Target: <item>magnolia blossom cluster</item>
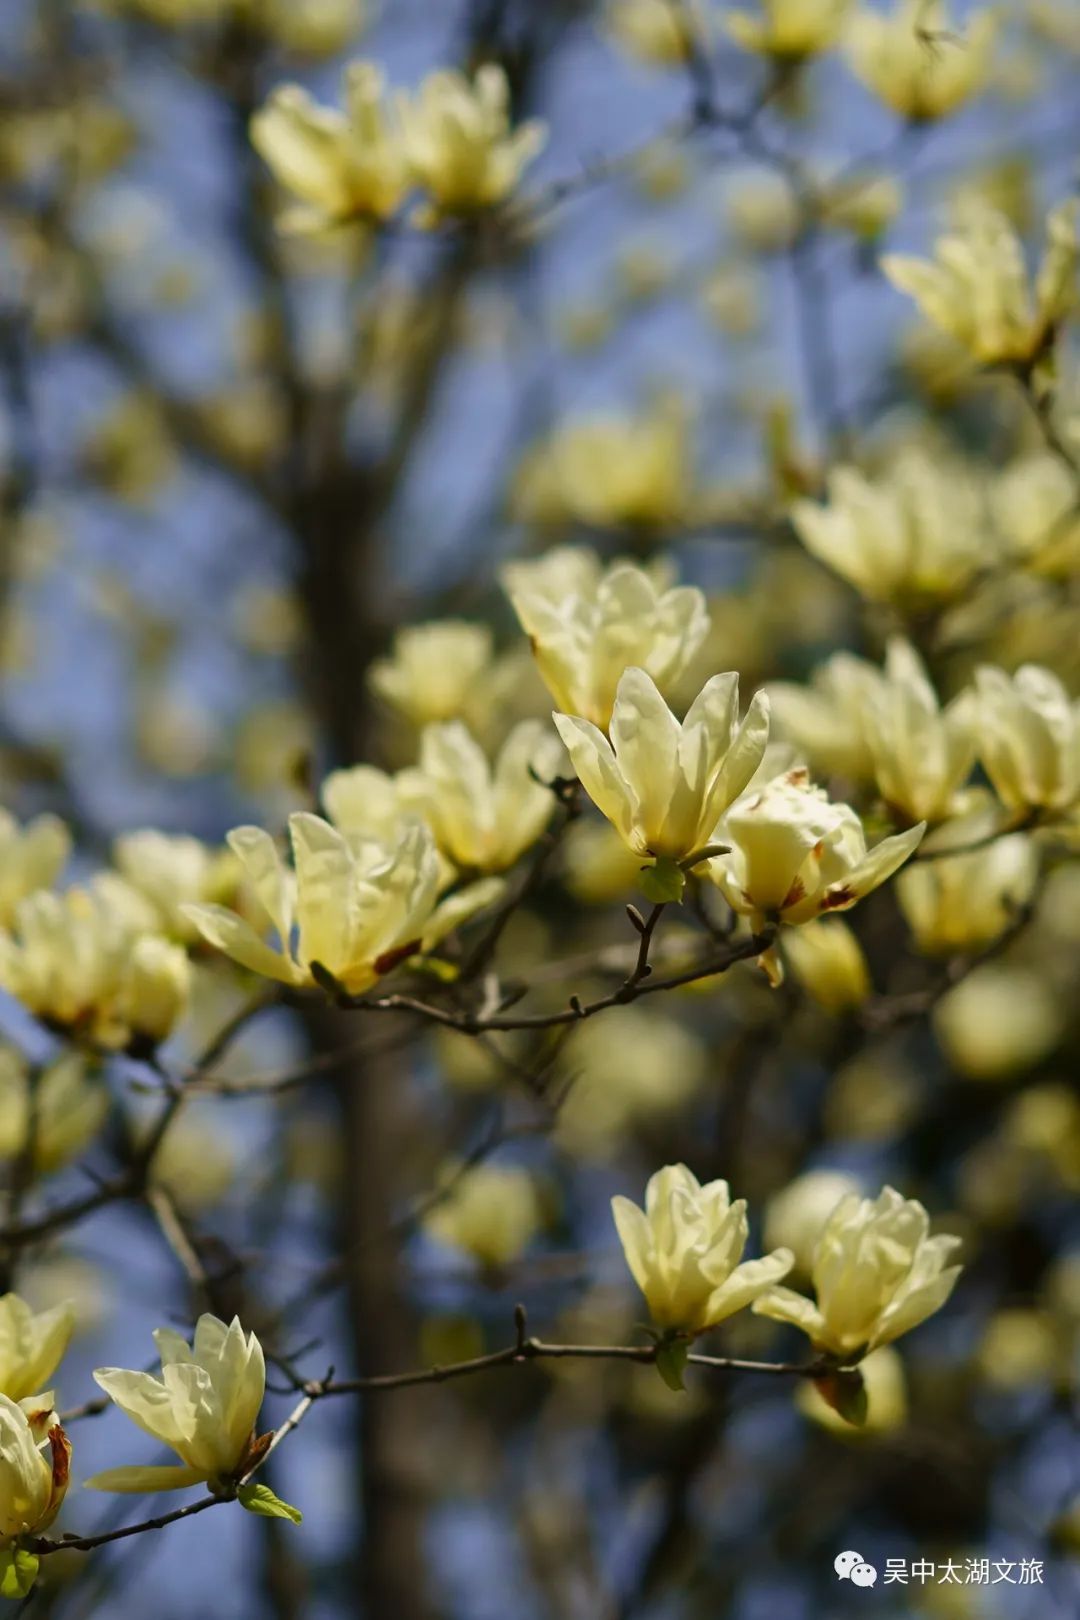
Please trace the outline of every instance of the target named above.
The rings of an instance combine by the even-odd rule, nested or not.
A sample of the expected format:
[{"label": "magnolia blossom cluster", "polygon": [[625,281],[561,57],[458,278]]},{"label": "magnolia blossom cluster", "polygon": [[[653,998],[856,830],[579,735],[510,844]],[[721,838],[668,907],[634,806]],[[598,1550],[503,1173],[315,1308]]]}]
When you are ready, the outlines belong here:
[{"label": "magnolia blossom cluster", "polygon": [[279,86],[252,119],[251,139],[283,188],[297,200],[278,222],[287,232],[318,232],[351,223],[379,223],[391,219],[416,192],[424,199],[414,222],[430,226],[448,218],[471,216],[505,202],[547,136],[543,125],[534,119],[512,128],[509,85],[503,69],[495,64],[483,65],[471,79],[457,71],[441,70],[429,74],[413,96],[400,91],[390,98],[382,71],[369,62],[356,62],[345,73],[343,110],[321,106],[300,85]]}]

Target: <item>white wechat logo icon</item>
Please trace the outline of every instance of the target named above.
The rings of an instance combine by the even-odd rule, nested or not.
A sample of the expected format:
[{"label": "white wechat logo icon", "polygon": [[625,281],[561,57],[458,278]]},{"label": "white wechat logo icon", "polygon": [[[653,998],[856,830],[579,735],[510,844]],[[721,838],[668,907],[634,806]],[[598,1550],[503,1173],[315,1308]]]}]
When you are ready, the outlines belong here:
[{"label": "white wechat logo icon", "polygon": [[839,1580],[850,1579],[853,1584],[862,1587],[873,1586],[877,1579],[877,1572],[874,1566],[866,1562],[861,1554],[853,1550],[841,1552],[834,1560],[834,1569]]}]

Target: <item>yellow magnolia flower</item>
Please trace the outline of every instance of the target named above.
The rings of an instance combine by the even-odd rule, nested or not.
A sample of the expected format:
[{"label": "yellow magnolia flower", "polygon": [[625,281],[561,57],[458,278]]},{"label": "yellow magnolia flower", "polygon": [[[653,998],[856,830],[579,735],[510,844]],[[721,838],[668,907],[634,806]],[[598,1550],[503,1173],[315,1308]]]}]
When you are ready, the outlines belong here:
[{"label": "yellow magnolia flower", "polygon": [[844,1198],[861,1190],[858,1180],[847,1172],[825,1169],[805,1171],[770,1199],[765,1211],[764,1242],[768,1248],[782,1247],[793,1252],[793,1274],[809,1280],[818,1239],[829,1217]]},{"label": "yellow magnolia flower", "polygon": [[899,181],[889,174],[877,173],[863,173],[835,183],[828,183],[820,200],[820,217],[824,223],[836,229],[846,230],[863,242],[874,242],[890,226],[900,213],[904,202],[903,189]]},{"label": "yellow magnolia flower", "polygon": [[85,1482],[91,1488],[128,1494],[177,1489],[201,1482],[232,1483],[241,1478],[253,1459],[255,1428],[266,1388],[263,1351],[254,1333],[245,1334],[237,1317],[229,1325],[206,1313],[196,1323],[193,1347],[172,1329],[160,1328],[153,1334],[163,1365],[160,1379],[146,1372],[103,1367],[94,1372],[95,1382],[141,1430],[174,1450],[181,1459],[181,1466],[126,1466],[103,1471]]},{"label": "yellow magnolia flower", "polygon": [[808,686],[784,681],[768,685],[774,734],[791,743],[818,773],[846,777],[856,784],[874,781],[874,762],[867,721],[870,695],[883,684],[883,673],[873,664],[844,651],[834,654],[814,671]]},{"label": "yellow magnolia flower", "polygon": [[273,838],[253,825],[233,829],[227,840],[240,861],[255,898],[280,942],[275,950],[247,920],[219,906],[189,906],[186,912],[205,938],[247,969],[288,985],[303,987],[313,985],[312,964],[319,964],[353,995],[363,992],[411,956],[429,949],[501,892],[497,879],[480,882],[437,905],[441,869],[430,831],[418,822],[405,826],[392,845],[371,841],[351,847],[345,836],[321,818],[307,812],[291,815],[289,825],[295,873],[286,869]]},{"label": "yellow magnolia flower", "polygon": [[887,649],[884,679],[868,692],[867,738],[874,762],[877,786],[890,811],[908,821],[940,822],[956,809],[956,795],[970,774],[976,751],[974,701],[971,693],[964,692],[942,709],[921,660],[911,644],[899,638],[891,639]]},{"label": "yellow magnolia flower", "polygon": [[847,33],[848,58],[854,74],[888,106],[913,123],[945,118],[984,87],[989,80],[998,21],[990,10],[969,14],[962,28],[952,26],[943,0],[901,0],[890,16],[864,9],[851,19]]},{"label": "yellow magnolia flower", "polygon": [[37,817],[22,828],[6,810],[0,809],[0,926],[10,927],[18,903],[28,895],[51,886],[65,866],[71,851],[71,835],[60,818],[47,814]]},{"label": "yellow magnolia flower", "polygon": [[473,214],[503,202],[515,188],[523,171],[547,141],[546,125],[533,119],[512,130],[510,120],[510,90],[504,69],[490,62],[480,67],[471,80],[455,70],[430,73],[413,97],[399,96],[397,104],[404,148],[412,175],[430,195],[430,206],[422,218],[430,223],[445,216]]},{"label": "yellow magnolia flower", "polygon": [[[568,550],[551,553],[538,563],[516,563],[505,568],[503,577],[518,619],[530,640],[540,675],[559,708],[607,729],[619,683],[629,664],[641,668],[661,690],[668,692],[685,671],[708,634],[709,620],[704,595],[694,587],[661,588],[645,569],[619,562],[602,571],[593,553]],[[551,567],[556,560],[567,563],[560,576]],[[569,560],[581,558],[581,567],[574,570]]]},{"label": "yellow magnolia flower", "polygon": [[953,1069],[974,1080],[994,1083],[1027,1074],[1055,1051],[1062,1039],[1067,1020],[1062,997],[1048,980],[1045,971],[988,961],[959,982],[939,1002],[933,1012],[933,1030]]},{"label": "yellow magnolia flower", "polygon": [[265,28],[274,40],[287,50],[311,57],[333,56],[354,40],[366,19],[367,8],[363,0],[305,0],[298,6],[294,0],[261,0],[262,21]]},{"label": "yellow magnolia flower", "polygon": [[573,1085],[560,1103],[555,1129],[555,1141],[577,1156],[595,1160],[613,1158],[631,1130],[678,1117],[698,1091],[707,1073],[706,1049],[697,1034],[679,1019],[656,1011],[654,1001],[613,1008],[603,1019],[586,1020],[571,1035],[564,1052],[569,1071],[576,1077]]},{"label": "yellow magnolia flower", "polygon": [[[69,1162],[94,1138],[104,1121],[109,1107],[109,1092],[102,1082],[88,1078],[84,1057],[78,1052],[67,1052],[32,1081],[26,1060],[14,1048],[4,1047],[0,1049],[0,1160],[18,1160],[32,1139],[33,1167],[37,1173],[49,1173]],[[35,1382],[40,1385],[50,1375],[46,1374]]]},{"label": "yellow magnolia flower", "polygon": [[629,668],[618,683],[610,729],[611,741],[592,723],[575,715],[555,713],[554,720],[585,790],[635,855],[684,861],[710,844],[722,814],[746,787],[761,762],[768,738],[768,698],[757,692],[740,725],[737,673],[713,676],[694,701],[680,726],[649,675],[639,668]]},{"label": "yellow magnolia flower", "polygon": [[58,1366],[67,1348],[75,1328],[75,1315],[69,1303],[35,1314],[24,1300],[13,1292],[0,1296],[0,1392],[11,1401],[22,1401],[48,1381]]},{"label": "yellow magnolia flower", "polygon": [[[52,1391],[18,1401],[0,1394],[0,1545],[7,1546],[23,1535],[40,1534],[53,1524],[65,1496],[69,1484],[71,1447],[54,1409]],[[48,1461],[43,1453],[47,1445],[51,1454]]]},{"label": "yellow magnolia flower", "polygon": [[860,1005],[871,995],[872,987],[868,965],[858,940],[850,928],[838,917],[809,922],[785,934],[782,946],[783,957],[791,967],[797,980],[826,1012],[838,1014]]},{"label": "yellow magnolia flower", "polygon": [[478,706],[478,692],[489,690],[493,675],[493,639],[489,627],[458,620],[446,620],[406,627],[395,634],[390,657],[373,660],[368,677],[372,691],[415,726],[461,718],[469,721]]},{"label": "yellow magnolia flower", "polygon": [[480,1165],[456,1179],[446,1197],[437,1204],[424,1223],[428,1231],[441,1242],[462,1251],[486,1267],[501,1267],[518,1258],[544,1223],[542,1207],[534,1179],[526,1169],[513,1166]]},{"label": "yellow magnolia flower", "polygon": [[893,285],[914,298],[922,313],[983,365],[1011,365],[1027,367],[1052,345],[1059,326],[1076,305],[1077,237],[1077,203],[1072,199],[1051,212],[1047,220],[1047,247],[1033,287],[1029,283],[1022,246],[1007,218],[991,209],[977,206],[969,212],[964,229],[937,239],[933,261],[905,255],[885,255],[880,268]]},{"label": "yellow magnolia flower", "polygon": [[687,61],[693,46],[693,38],[683,6],[670,0],[608,0],[603,13],[605,26],[613,39],[630,54],[649,65],[676,66]]},{"label": "yellow magnolia flower", "polygon": [[927,955],[947,955],[981,950],[998,939],[1033,895],[1038,875],[1038,855],[1031,840],[1021,834],[998,839],[984,849],[910,864],[897,878],[896,892],[898,901],[919,950]]},{"label": "yellow magnolia flower", "polygon": [[1010,810],[1066,811],[1080,800],[1080,705],[1069,698],[1061,682],[1051,671],[1028,663],[1011,676],[993,666],[983,666],[976,671],[979,756],[999,799]]},{"label": "yellow magnolia flower", "polygon": [[754,1312],[796,1326],[806,1333],[817,1350],[847,1361],[855,1360],[911,1330],[940,1308],[950,1295],[962,1267],[946,1265],[946,1260],[960,1244],[955,1236],[929,1236],[929,1218],[923,1206],[886,1186],[875,1201],[850,1194],[839,1203],[825,1224],[816,1246],[811,1272],[817,1304],[784,1287],[769,1291],[754,1303]]},{"label": "yellow magnolia flower", "polygon": [[791,1252],[782,1248],[760,1259],[740,1263],[749,1234],[745,1200],[731,1201],[727,1181],[719,1180],[701,1185],[685,1165],[675,1164],[657,1171],[647,1183],[644,1211],[624,1196],[612,1198],[612,1211],[628,1267],[645,1298],[654,1324],[662,1330],[691,1335],[701,1334],[742,1309],[787,1274],[792,1264]]},{"label": "yellow magnolia flower", "polygon": [[514,514],[524,522],[552,528],[572,521],[602,529],[622,528],[653,532],[682,518],[687,512],[693,479],[686,411],[678,401],[665,398],[635,415],[595,415],[566,424],[524,457],[516,476],[512,502]]},{"label": "yellow magnolia flower", "polygon": [[558,741],[540,721],[524,721],[512,729],[493,766],[461,722],[426,727],[421,737],[418,767],[399,776],[399,790],[407,802],[430,826],[441,851],[460,868],[490,872],[504,871],[539,838],[552,813],[554,798],[544,782],[554,779],[564,755]]},{"label": "yellow magnolia flower", "polygon": [[807,550],[848,581],[869,601],[888,601],[948,597],[960,591],[988,561],[981,493],[965,469],[913,447],[900,455],[884,475],[873,481],[852,467],[837,467],[828,477],[828,504],[801,499],[792,504],[791,517],[797,533]]},{"label": "yellow magnolia flower", "polygon": [[293,232],[313,232],[354,221],[385,221],[398,210],[410,186],[410,174],[400,133],[393,125],[387,110],[383,74],[371,63],[358,62],[347,69],[344,80],[345,111],[320,106],[298,84],[278,87],[251,120],[251,141],[282,186],[300,200],[279,219],[281,229]]},{"label": "yellow magnolia flower", "polygon": [[[153,925],[172,938],[188,944],[199,936],[182,909],[185,904],[206,901],[225,903],[235,892],[239,879],[239,867],[230,850],[209,847],[196,838],[146,829],[119,836],[113,846],[113,859],[122,880],[152,907]],[[116,898],[118,891],[109,883],[104,891]]]},{"label": "yellow magnolia flower", "polygon": [[1047,452],[1024,456],[1007,467],[995,480],[992,492],[993,511],[1008,555],[1037,573],[1053,578],[1071,579],[1080,565],[1080,515],[1077,511],[1075,479],[1060,457]]},{"label": "yellow magnolia flower", "polygon": [[[728,853],[709,860],[706,871],[735,912],[749,917],[755,931],[770,923],[803,924],[823,913],[847,910],[890,877],[918,845],[925,829],[924,823],[884,840],[868,852],[861,820],[847,804],[829,802],[826,794],[812,785],[805,769],[797,768],[749,793],[730,809],[717,830],[717,837],[730,846]],[[761,962],[772,976],[779,968],[771,952]]]},{"label": "yellow magnolia flower", "polygon": [[129,911],[99,891],[74,888],[59,896],[48,891],[30,895],[17,906],[13,933],[0,933],[0,984],[41,1020],[87,1038],[92,1044],[119,1049],[138,1042],[164,1040],[186,1008],[190,985],[190,969],[184,949],[142,929]]},{"label": "yellow magnolia flower", "polygon": [[827,49],[837,42],[844,25],[851,0],[761,0],[761,17],[742,11],[729,12],[725,19],[728,30],[737,43],[748,49],[784,62],[797,62]]}]

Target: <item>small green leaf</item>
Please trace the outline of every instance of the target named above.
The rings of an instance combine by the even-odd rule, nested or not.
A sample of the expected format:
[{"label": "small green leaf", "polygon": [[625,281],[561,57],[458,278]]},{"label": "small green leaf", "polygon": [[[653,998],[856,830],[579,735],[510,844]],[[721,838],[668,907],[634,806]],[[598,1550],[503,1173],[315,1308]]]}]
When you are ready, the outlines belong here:
[{"label": "small green leaf", "polygon": [[39,1559],[37,1555],[19,1547],[10,1547],[0,1552],[0,1596],[11,1599],[24,1599],[35,1584],[39,1569]]},{"label": "small green leaf", "polygon": [[248,1511],[261,1516],[286,1519],[295,1524],[302,1523],[302,1514],[299,1509],[279,1499],[266,1484],[251,1482],[240,1486],[237,1492],[237,1497],[243,1507]]},{"label": "small green leaf", "polygon": [[686,1340],[664,1340],[657,1345],[655,1364],[662,1379],[669,1388],[675,1391],[685,1391],[683,1376],[688,1361],[689,1345]]},{"label": "small green leaf", "polygon": [[652,865],[642,869],[639,884],[642,893],[655,904],[681,901],[685,887],[686,877],[676,861],[669,857],[661,857]]},{"label": "small green leaf", "polygon": [[826,1372],[813,1380],[816,1389],[829,1406],[845,1421],[855,1427],[864,1427],[868,1411],[868,1397],[862,1373],[857,1369],[847,1371]]}]

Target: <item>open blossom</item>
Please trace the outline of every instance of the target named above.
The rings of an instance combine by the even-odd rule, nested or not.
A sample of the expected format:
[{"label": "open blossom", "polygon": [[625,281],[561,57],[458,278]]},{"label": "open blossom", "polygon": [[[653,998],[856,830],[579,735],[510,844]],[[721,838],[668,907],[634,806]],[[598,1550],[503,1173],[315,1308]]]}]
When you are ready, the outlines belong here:
[{"label": "open blossom", "polygon": [[791,515],[796,532],[808,551],[849,582],[868,600],[886,602],[948,597],[961,590],[987,561],[981,494],[965,469],[915,448],[902,452],[884,474],[872,480],[853,467],[838,467],[829,474],[827,504],[801,499],[793,503]]},{"label": "open blossom", "polygon": [[499,893],[497,879],[475,884],[439,904],[440,864],[430,831],[418,822],[405,825],[391,845],[372,841],[351,846],[345,836],[322,818],[306,812],[292,815],[289,825],[295,872],[288,871],[273,839],[266,831],[249,825],[232,830],[227,839],[242,865],[255,897],[278,940],[277,948],[267,943],[247,920],[219,906],[191,906],[187,913],[206,939],[249,970],[291,986],[311,986],[313,963],[328,971],[349,993],[360,994],[409,957],[429,949]]},{"label": "open blossom", "polygon": [[685,1165],[675,1164],[656,1171],[647,1184],[644,1211],[625,1196],[612,1198],[612,1211],[628,1267],[645,1298],[653,1321],[659,1329],[692,1335],[702,1333],[742,1309],[788,1273],[793,1257],[788,1249],[779,1249],[759,1260],[741,1261],[749,1233],[745,1200],[731,1201],[727,1181],[719,1180],[701,1185]]},{"label": "open blossom", "polygon": [[773,735],[791,743],[817,773],[842,776],[857,784],[874,781],[874,760],[867,721],[870,697],[883,683],[883,674],[875,664],[846,652],[837,652],[814,670],[808,683],[778,682],[769,684]]},{"label": "open blossom", "polygon": [[239,881],[239,866],[230,850],[211,847],[193,837],[143,829],[119,836],[113,845],[113,860],[120,878],[152,907],[153,925],[170,937],[188,944],[198,936],[181,909],[186,903],[224,902],[231,898]]},{"label": "open blossom", "polygon": [[40,1019],[84,1037],[92,1044],[119,1049],[136,1042],[164,1040],[186,1009],[190,987],[190,968],[184,949],[140,927],[141,912],[115,903],[103,892],[73,887],[60,896],[46,890],[26,897],[17,907],[13,932],[0,934],[0,984]]},{"label": "open blossom", "polygon": [[550,817],[554,801],[545,783],[556,775],[563,752],[556,737],[540,721],[523,721],[512,730],[493,764],[460,721],[426,728],[421,736],[418,768],[400,774],[397,786],[406,803],[429,824],[441,852],[460,868],[491,872],[505,871],[536,841]]},{"label": "open blossom", "polygon": [[797,980],[825,1011],[838,1014],[860,1005],[870,997],[872,986],[868,965],[857,937],[840,917],[827,917],[811,921],[785,933],[782,944],[783,958],[791,967]]},{"label": "open blossom", "polygon": [[997,839],[986,848],[909,864],[897,877],[896,897],[919,950],[927,955],[944,955],[981,950],[1000,937],[1033,895],[1038,875],[1037,851],[1031,839],[1020,833]]},{"label": "open blossom", "polygon": [[279,222],[282,229],[297,232],[315,231],[357,220],[386,220],[397,211],[410,185],[410,175],[401,137],[387,110],[383,74],[372,64],[359,62],[348,68],[344,79],[345,111],[320,106],[298,84],[279,87],[251,120],[251,141],[283,186],[300,200]]},{"label": "open blossom", "polygon": [[525,168],[546,143],[546,125],[533,119],[511,129],[510,88],[503,68],[489,62],[480,67],[471,80],[458,71],[441,70],[429,74],[413,96],[399,96],[397,104],[404,149],[412,175],[431,198],[426,219],[475,213],[503,202],[515,188]]},{"label": "open blossom", "polygon": [[651,65],[676,66],[686,61],[692,51],[693,37],[684,9],[665,0],[608,0],[604,13],[605,24],[613,39],[631,55]]},{"label": "open blossom", "polygon": [[66,1494],[70,1475],[71,1446],[55,1410],[52,1391],[17,1400],[0,1393],[0,1546],[8,1546],[20,1536],[44,1532],[54,1521]]},{"label": "open blossom", "polygon": [[1067,811],[1080,800],[1080,704],[1070,699],[1060,680],[1049,670],[1028,663],[1011,676],[994,666],[983,666],[976,671],[979,756],[998,797],[1007,808],[1020,813],[1026,810]]},{"label": "open blossom", "polygon": [[517,673],[495,657],[492,633],[488,626],[460,620],[442,620],[405,627],[395,634],[390,655],[373,661],[367,678],[377,696],[417,727],[433,722],[463,719],[475,730],[504,692],[508,679]]},{"label": "open blossom", "polygon": [[913,297],[925,317],[955,340],[983,365],[1029,365],[1049,348],[1061,323],[1077,304],[1077,204],[1070,200],[1053,210],[1047,218],[1047,247],[1032,288],[1029,282],[1021,243],[1007,218],[984,205],[970,211],[962,229],[937,239],[932,261],[906,255],[885,255],[881,261],[882,271],[897,288]]},{"label": "open blossom", "polygon": [[974,700],[971,693],[963,692],[943,709],[917,653],[906,640],[892,638],[886,653],[885,679],[869,691],[867,737],[874,763],[877,786],[888,808],[908,821],[940,822],[956,808],[956,795],[969,776],[976,752]]},{"label": "open blossom", "polygon": [[10,926],[18,903],[28,895],[51,886],[66,863],[71,849],[71,837],[65,824],[57,817],[47,814],[39,816],[22,827],[6,810],[0,809],[0,926]]},{"label": "open blossom", "polygon": [[67,1303],[36,1314],[18,1294],[8,1293],[0,1297],[0,1392],[14,1402],[23,1400],[48,1382],[64,1355],[75,1328],[74,1310]]},{"label": "open blossom", "polygon": [[[555,576],[548,557],[537,564],[517,563],[506,568],[504,578],[517,616],[530,641],[541,677],[559,708],[605,729],[609,724],[619,682],[629,665],[639,667],[661,691],[669,691],[686,669],[708,633],[709,621],[704,595],[694,587],[662,587],[646,571],[631,564],[617,563],[605,571],[566,566]],[[552,555],[566,559],[593,556],[568,550]]]},{"label": "open blossom", "polygon": [[800,1327],[819,1351],[844,1359],[856,1358],[907,1333],[940,1308],[950,1295],[962,1267],[945,1265],[961,1240],[951,1236],[929,1236],[929,1218],[923,1206],[886,1186],[875,1201],[852,1194],[842,1199],[825,1223],[815,1249],[811,1271],[816,1303],[784,1287],[771,1290],[754,1303],[754,1312]]},{"label": "open blossom", "polygon": [[723,813],[746,787],[761,762],[768,739],[768,699],[757,692],[744,719],[739,721],[738,676],[732,672],[712,677],[694,701],[680,726],[647,673],[630,667],[619,681],[610,727],[611,741],[592,723],[575,715],[555,713],[555,721],[585,790],[635,855],[682,860],[708,846]]},{"label": "open blossom", "polygon": [[737,43],[750,50],[787,62],[796,62],[825,50],[835,44],[843,29],[851,0],[760,0],[760,16],[741,10],[728,12],[725,19],[728,30]]},{"label": "open blossom", "polygon": [[598,414],[570,420],[525,454],[516,475],[512,501],[514,514],[525,522],[552,529],[573,522],[597,528],[652,533],[688,514],[694,478],[686,408],[682,402],[665,395],[634,414]]},{"label": "open blossom", "polygon": [[[79,1051],[67,1051],[32,1078],[26,1058],[13,1047],[1,1046],[0,1051],[0,1161],[17,1161],[31,1148],[34,1173],[51,1173],[74,1159],[96,1135],[108,1114],[110,1101],[108,1088],[98,1077],[88,1074],[86,1057]],[[48,1374],[33,1382],[41,1386]]]},{"label": "open blossom", "polygon": [[992,49],[998,24],[991,10],[972,13],[960,29],[952,24],[942,0],[900,0],[890,16],[864,7],[851,19],[847,31],[847,50],[853,72],[888,106],[910,121],[923,122],[944,118],[982,89],[990,78]]},{"label": "open blossom", "polygon": [[[710,859],[705,870],[735,912],[749,917],[756,931],[770,923],[802,924],[824,913],[849,909],[893,874],[916,848],[926,828],[923,823],[880,842],[868,851],[862,823],[850,805],[831,802],[825,793],[812,785],[805,769],[796,768],[744,796],[724,817],[717,836],[730,846],[727,853]],[[772,954],[762,959],[767,970],[776,970]]]},{"label": "open blossom", "polygon": [[255,1426],[265,1393],[265,1369],[262,1348],[254,1333],[245,1334],[237,1317],[229,1325],[206,1313],[197,1321],[193,1346],[172,1329],[160,1328],[153,1334],[161,1359],[161,1376],[114,1367],[95,1370],[94,1381],[139,1428],[177,1453],[181,1465],[119,1467],[97,1474],[85,1483],[92,1488],[117,1492],[144,1492],[176,1489],[202,1482],[226,1483],[238,1480],[254,1460]]},{"label": "open blossom", "polygon": [[431,1211],[424,1224],[434,1238],[469,1255],[485,1267],[500,1267],[518,1258],[543,1225],[543,1207],[536,1181],[528,1170],[516,1165],[480,1165],[464,1172],[453,1181],[448,1192]]}]

